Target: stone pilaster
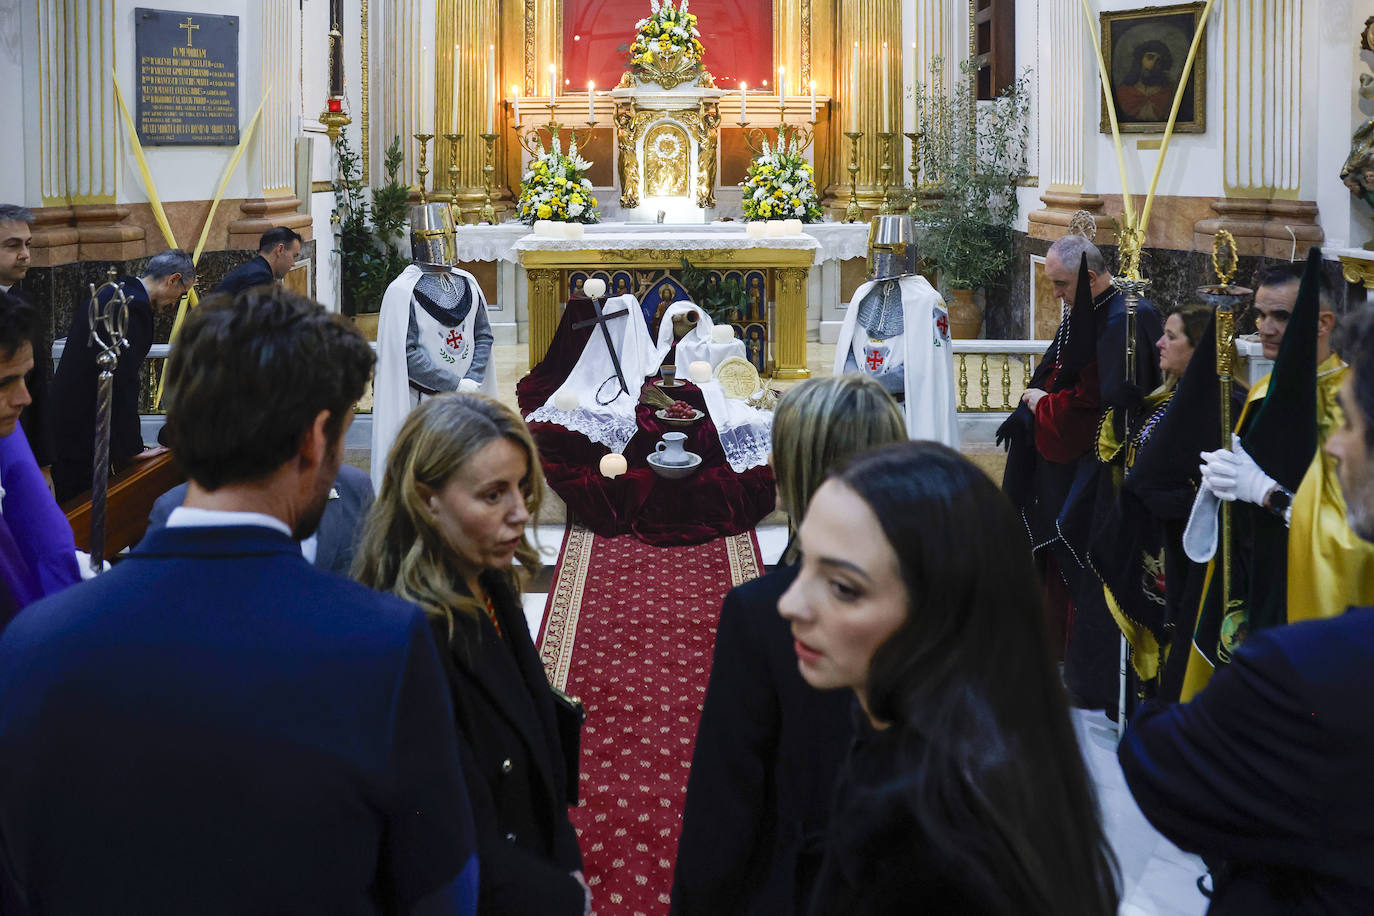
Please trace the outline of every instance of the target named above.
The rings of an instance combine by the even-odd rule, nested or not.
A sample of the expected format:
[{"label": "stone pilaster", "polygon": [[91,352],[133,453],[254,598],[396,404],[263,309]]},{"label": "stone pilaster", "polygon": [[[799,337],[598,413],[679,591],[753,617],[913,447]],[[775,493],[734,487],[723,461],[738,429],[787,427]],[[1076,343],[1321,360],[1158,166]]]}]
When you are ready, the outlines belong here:
[{"label": "stone pilaster", "polygon": [[1298,257],[1323,240],[1315,202],[1300,200],[1302,72],[1302,5],[1299,0],[1238,0],[1217,6],[1212,27],[1221,29],[1222,59],[1221,128],[1223,140],[1223,177],[1226,197],[1211,205],[1218,217],[1201,220],[1194,227],[1195,248],[1209,249],[1219,228],[1231,232],[1241,254],[1288,258],[1295,250]]}]

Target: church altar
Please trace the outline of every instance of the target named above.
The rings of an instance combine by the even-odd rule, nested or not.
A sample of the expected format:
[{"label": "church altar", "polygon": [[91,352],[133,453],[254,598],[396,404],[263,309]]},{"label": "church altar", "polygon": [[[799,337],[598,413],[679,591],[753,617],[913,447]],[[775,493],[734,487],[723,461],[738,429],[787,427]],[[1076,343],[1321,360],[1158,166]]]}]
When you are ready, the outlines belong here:
[{"label": "church altar", "polygon": [[[735,231],[706,233],[688,229],[673,230],[670,235],[605,231],[587,234],[580,241],[528,235],[514,243],[529,283],[529,353],[532,367],[542,360],[557,326],[561,307],[586,279],[599,275],[616,294],[638,291],[633,286],[643,273],[680,267],[684,257],[697,267],[718,271],[723,275],[736,274],[756,292],[743,328],[752,363],[763,373],[785,380],[809,377],[806,356],[807,277],[820,244],[805,234],[767,238],[749,238],[741,228]],[[669,281],[667,295],[661,293],[665,283],[657,278],[641,285],[656,287],[664,298],[676,292]]]},{"label": "church altar", "polygon": [[[458,262],[481,279],[489,302],[493,329],[500,343],[529,342],[531,365],[537,364],[558,321],[558,310],[568,291],[566,275],[599,271],[611,291],[617,288],[608,268],[624,266],[624,272],[661,275],[681,264],[674,256],[652,252],[679,251],[696,266],[706,266],[699,252],[718,250],[731,254],[723,265],[735,270],[773,249],[794,262],[781,267],[810,268],[802,279],[800,328],[801,366],[805,367],[805,338],[835,342],[849,295],[863,273],[847,266],[856,263],[862,269],[867,250],[868,223],[823,222],[804,225],[802,237],[748,239],[742,222],[717,222],[704,225],[638,224],[613,221],[585,227],[583,240],[536,238],[527,226],[514,222],[492,225],[460,225],[457,232]],[[535,265],[534,269],[553,271],[540,282],[558,282],[542,301],[541,326],[534,322],[535,289],[525,265],[547,259],[563,263]],[[600,259],[612,251],[639,251],[637,265],[614,265]],[[581,261],[569,252],[586,252]],[[536,338],[535,328],[542,328],[543,338]]]}]

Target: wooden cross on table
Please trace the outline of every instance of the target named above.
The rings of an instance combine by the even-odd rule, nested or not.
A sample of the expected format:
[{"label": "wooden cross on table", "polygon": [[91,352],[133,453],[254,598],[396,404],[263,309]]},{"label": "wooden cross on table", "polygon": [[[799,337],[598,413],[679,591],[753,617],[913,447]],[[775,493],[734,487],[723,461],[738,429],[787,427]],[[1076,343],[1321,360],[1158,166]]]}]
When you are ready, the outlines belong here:
[{"label": "wooden cross on table", "polygon": [[603,312],[598,299],[592,297],[591,302],[596,317],[572,324],[572,329],[579,329],[596,325],[600,327],[614,367],[616,377],[619,382],[622,392],[629,394],[630,390],[625,380],[617,352],[612,341],[608,326],[608,322],[613,319],[628,316],[628,310],[624,308],[618,311],[607,314]]}]

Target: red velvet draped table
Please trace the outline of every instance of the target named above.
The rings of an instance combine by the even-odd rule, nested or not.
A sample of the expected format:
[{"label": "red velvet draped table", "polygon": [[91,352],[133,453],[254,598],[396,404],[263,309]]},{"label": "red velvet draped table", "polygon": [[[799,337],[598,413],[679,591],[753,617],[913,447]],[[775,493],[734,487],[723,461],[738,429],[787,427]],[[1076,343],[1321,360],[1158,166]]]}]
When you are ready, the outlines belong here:
[{"label": "red velvet draped table", "polygon": [[[647,405],[637,406],[638,430],[623,452],[630,470],[614,480],[601,475],[598,462],[610,449],[558,424],[536,422],[528,424],[539,449],[546,480],[567,506],[570,516],[597,534],[608,537],[629,533],[654,546],[693,545],[750,530],[775,508],[774,481],[770,467],[762,466],[736,474],[726,461],[715,426],[708,415],[686,430],[685,447],[703,459],[691,476],[676,480],[660,478],[647,463],[647,456],[665,432],[671,431]],[[517,400],[524,416],[541,406],[564,381],[583,350],[593,328],[572,329],[572,324],[593,316],[590,300],[574,299],[568,303],[545,359],[517,384]],[[689,382],[664,392],[705,412],[702,391]],[[642,380],[626,379],[632,387]]]}]

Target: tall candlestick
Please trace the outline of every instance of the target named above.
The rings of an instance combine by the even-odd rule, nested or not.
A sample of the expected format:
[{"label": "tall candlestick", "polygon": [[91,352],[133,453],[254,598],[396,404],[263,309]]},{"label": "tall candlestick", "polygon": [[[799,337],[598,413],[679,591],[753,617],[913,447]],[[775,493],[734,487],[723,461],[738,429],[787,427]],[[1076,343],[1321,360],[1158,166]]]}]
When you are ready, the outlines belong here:
[{"label": "tall candlestick", "polygon": [[785,96],[785,67],[778,67],[778,73],[777,90],[779,103],[783,104]]},{"label": "tall candlestick", "polygon": [[520,90],[518,85],[512,85],[511,88],[513,119],[515,128],[519,128],[521,125],[520,100]]},{"label": "tall candlestick", "polygon": [[811,80],[809,84],[810,96],[810,121],[814,123],[816,120],[816,114],[817,110],[816,103],[816,80]]},{"label": "tall candlestick", "polygon": [[859,41],[853,43],[851,62],[851,77],[849,87],[849,96],[845,101],[850,110],[850,133],[857,133],[858,129],[857,122],[857,97],[859,66]]},{"label": "tall candlestick", "polygon": [[889,74],[888,45],[885,41],[882,46],[882,62],[881,75],[882,79],[881,90],[882,120],[884,134],[890,132],[889,87]]},{"label": "tall candlestick", "polygon": [[555,101],[557,96],[556,67],[553,63],[548,66],[549,80],[549,98],[551,103]]},{"label": "tall candlestick", "polygon": [[486,134],[494,133],[494,126],[497,88],[494,44],[490,44],[488,53],[487,80],[486,86],[489,93],[489,101],[486,126]]},{"label": "tall candlestick", "polygon": [[594,81],[588,81],[588,124],[594,124],[596,119],[595,112],[595,86]]},{"label": "tall candlestick", "polygon": [[740,125],[747,123],[747,84],[744,82],[740,82]]}]

